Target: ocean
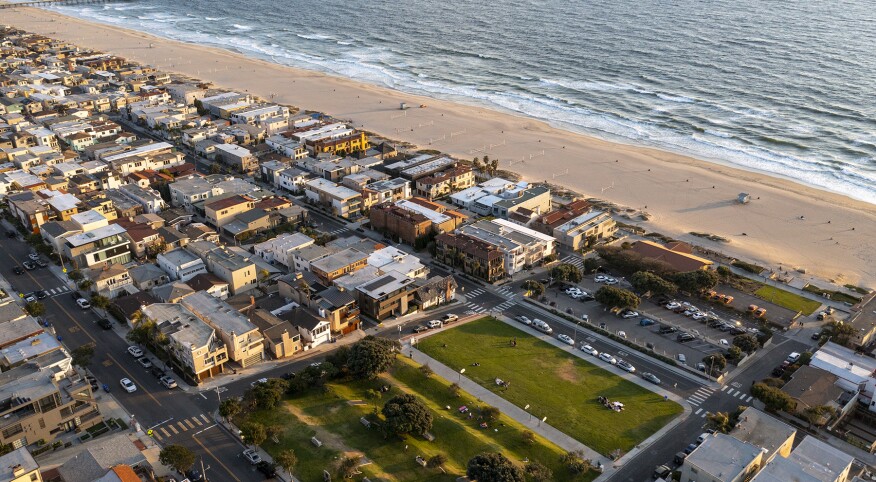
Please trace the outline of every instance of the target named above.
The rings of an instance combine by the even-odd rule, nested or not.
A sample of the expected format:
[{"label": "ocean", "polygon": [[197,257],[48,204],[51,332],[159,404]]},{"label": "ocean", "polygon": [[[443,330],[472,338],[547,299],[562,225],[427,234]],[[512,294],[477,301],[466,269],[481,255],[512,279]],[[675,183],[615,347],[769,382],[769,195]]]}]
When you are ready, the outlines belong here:
[{"label": "ocean", "polygon": [[772,174],[876,204],[876,57],[872,53],[876,40],[876,11],[868,0],[767,2],[748,0],[618,2],[605,0],[497,0],[481,3],[458,0],[284,1],[151,0],[53,8],[63,13],[183,41],[225,48],[287,65],[329,73],[412,93],[485,106],[543,120],[556,126],[618,142],[655,147],[729,165]]}]

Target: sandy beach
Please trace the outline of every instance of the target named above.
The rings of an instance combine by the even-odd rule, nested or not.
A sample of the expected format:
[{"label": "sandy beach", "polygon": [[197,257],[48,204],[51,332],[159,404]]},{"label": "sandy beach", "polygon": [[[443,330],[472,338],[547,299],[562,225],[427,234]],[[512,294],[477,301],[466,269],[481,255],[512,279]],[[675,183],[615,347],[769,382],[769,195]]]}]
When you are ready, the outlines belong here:
[{"label": "sandy beach", "polygon": [[[478,107],[404,94],[393,90],[254,59],[228,51],[172,41],[129,30],[84,21],[50,12],[24,8],[4,10],[3,23],[211,82],[217,87],[246,91],[277,102],[327,113],[353,122],[357,127],[425,148],[436,149],[465,159],[486,155],[500,160],[500,168],[520,172],[526,180],[557,183],[583,194],[649,213],[651,220],[630,223],[775,269],[805,268],[808,274],[843,283],[876,286],[876,206],[764,174],[740,170],[667,152],[608,142],[556,128],[542,122]],[[714,242],[691,236],[689,232],[705,232],[728,238],[728,243]],[[752,203],[743,206],[734,201],[740,191],[752,194]],[[411,109],[400,112],[399,102],[407,102]]]}]

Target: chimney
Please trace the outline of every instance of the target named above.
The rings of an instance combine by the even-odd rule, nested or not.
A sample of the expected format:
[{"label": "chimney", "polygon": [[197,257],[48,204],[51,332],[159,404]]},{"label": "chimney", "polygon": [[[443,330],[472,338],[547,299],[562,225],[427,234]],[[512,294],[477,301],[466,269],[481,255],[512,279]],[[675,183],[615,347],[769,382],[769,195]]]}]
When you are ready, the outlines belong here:
[{"label": "chimney", "polygon": [[24,475],[25,471],[23,467],[19,464],[17,464],[11,467],[13,474],[13,476],[18,477]]}]

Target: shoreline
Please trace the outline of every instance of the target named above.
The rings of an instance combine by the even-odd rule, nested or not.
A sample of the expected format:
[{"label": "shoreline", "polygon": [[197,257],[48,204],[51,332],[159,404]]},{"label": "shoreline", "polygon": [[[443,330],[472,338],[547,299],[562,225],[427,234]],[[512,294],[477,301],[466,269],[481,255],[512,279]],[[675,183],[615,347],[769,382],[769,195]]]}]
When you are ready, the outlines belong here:
[{"label": "shoreline", "polygon": [[[212,82],[215,87],[244,90],[272,101],[326,113],[383,136],[466,159],[486,154],[500,160],[500,169],[518,172],[528,181],[546,181],[581,193],[586,198],[599,198],[651,214],[649,222],[623,221],[776,269],[779,265],[788,270],[802,267],[825,279],[838,279],[839,283],[876,283],[876,205],[767,174],[651,148],[613,142],[562,129],[539,120],[474,105],[424,97],[314,71],[300,69],[222,49],[162,38],[137,31],[30,8],[7,9],[4,23],[87,47],[108,52],[164,70]],[[693,231],[707,232],[729,238],[731,243],[712,242],[688,234]],[[734,202],[738,192],[751,192],[753,202],[745,207]],[[412,108],[402,113],[397,107],[404,101]]]}]

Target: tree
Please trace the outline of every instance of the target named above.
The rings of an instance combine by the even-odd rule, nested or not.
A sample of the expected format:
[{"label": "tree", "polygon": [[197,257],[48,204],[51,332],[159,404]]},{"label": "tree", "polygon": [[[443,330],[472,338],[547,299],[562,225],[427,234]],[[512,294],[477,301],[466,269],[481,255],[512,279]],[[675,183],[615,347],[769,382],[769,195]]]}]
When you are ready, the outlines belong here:
[{"label": "tree", "polygon": [[277,465],[287,472],[291,474],[292,470],[298,463],[298,459],[294,451],[290,449],[279,452],[274,459]]},{"label": "tree", "polygon": [[162,240],[156,243],[154,243],[146,247],[146,253],[148,258],[154,258],[158,255],[166,252],[168,246],[166,242]]},{"label": "tree", "polygon": [[437,454],[427,459],[426,467],[431,468],[439,468],[443,466],[447,461],[447,457],[442,454]]},{"label": "tree", "polygon": [[25,309],[29,315],[36,317],[41,315],[45,313],[45,306],[41,302],[37,301],[33,301],[25,304]]},{"label": "tree", "polygon": [[846,324],[840,321],[831,321],[828,325],[832,341],[845,346],[849,345],[855,332],[854,326],[850,324]]},{"label": "tree", "polygon": [[248,445],[255,446],[261,445],[267,439],[267,433],[265,427],[261,423],[255,422],[245,422],[240,427],[241,437]]},{"label": "tree", "polygon": [[128,340],[134,343],[142,345],[150,342],[153,340],[153,336],[157,328],[155,321],[150,319],[141,317],[141,321],[135,324],[133,328],[128,333],[126,336]]},{"label": "tree", "polygon": [[75,282],[81,280],[85,277],[84,276],[80,270],[76,269],[72,270],[67,273],[69,279]]},{"label": "tree", "polygon": [[653,295],[659,296],[666,295],[674,295],[677,291],[678,287],[674,284],[655,274],[650,272],[638,271],[631,276],[630,281],[634,288],[640,292],[649,292]]},{"label": "tree", "polygon": [[702,360],[702,361],[706,367],[706,369],[711,371],[710,376],[716,376],[722,372],[726,367],[727,362],[725,357],[721,353],[717,353],[706,356]]},{"label": "tree", "polygon": [[729,279],[732,275],[732,271],[727,266],[721,265],[716,268],[716,272],[719,277],[723,280],[725,280]]},{"label": "tree", "polygon": [[348,367],[352,376],[359,379],[372,379],[389,369],[395,361],[395,353],[397,350],[397,343],[384,338],[378,338],[370,335],[355,343],[350,349],[348,363]]},{"label": "tree", "polygon": [[105,296],[94,293],[91,298],[91,305],[100,309],[105,310],[109,305],[110,300]]},{"label": "tree", "polygon": [[553,480],[553,474],[550,468],[536,461],[532,461],[527,463],[524,469],[529,478],[536,482],[547,482]]},{"label": "tree", "polygon": [[282,379],[274,378],[261,383],[257,383],[251,388],[245,392],[244,397],[245,404],[253,408],[262,409],[271,409],[277,406],[282,399],[283,394],[288,390],[288,383]]},{"label": "tree", "polygon": [[492,406],[484,406],[480,411],[483,418],[488,421],[495,421],[500,417],[501,413],[500,409]]},{"label": "tree", "polygon": [[410,433],[419,434],[423,434],[431,429],[433,421],[433,416],[426,406],[417,398],[411,394],[402,394],[394,397],[387,402],[382,409],[382,413],[386,420],[385,426],[388,431],[397,435]]},{"label": "tree", "polygon": [[719,279],[718,275],[715,271],[709,270],[697,270],[693,271],[678,273],[669,278],[682,290],[691,293],[697,293],[714,288],[717,284]]},{"label": "tree", "polygon": [[551,277],[557,280],[578,283],[583,279],[583,275],[577,266],[567,263],[561,263],[551,269]]},{"label": "tree", "polygon": [[479,482],[524,482],[525,480],[523,471],[500,453],[483,453],[476,456],[469,460],[467,466],[466,474],[469,478]]},{"label": "tree", "polygon": [[708,413],[706,417],[709,424],[717,431],[724,434],[729,433],[729,431],[733,429],[733,425],[731,424],[730,415],[726,412],[717,412],[715,413]]},{"label": "tree", "polygon": [[575,475],[582,474],[590,470],[591,464],[583,452],[584,451],[570,451],[563,455],[559,461],[568,468],[569,472]]},{"label": "tree", "polygon": [[727,358],[734,361],[738,360],[742,358],[743,354],[742,350],[737,346],[732,346],[728,349],[727,354]]},{"label": "tree", "polygon": [[522,439],[525,444],[530,445],[534,444],[536,440],[535,434],[531,431],[527,430],[524,430],[521,435]]},{"label": "tree", "polygon": [[533,280],[527,280],[522,284],[522,288],[527,291],[526,296],[537,297],[541,296],[545,291],[544,285],[537,281]]},{"label": "tree", "polygon": [[265,428],[266,432],[267,438],[273,440],[278,440],[281,435],[283,434],[285,430],[283,426],[278,424],[269,425]]},{"label": "tree", "polygon": [[195,462],[196,456],[191,450],[184,446],[180,445],[168,445],[161,450],[159,454],[159,460],[161,464],[172,468],[181,473],[191,469]]},{"label": "tree", "polygon": [[781,411],[790,412],[795,408],[796,404],[790,396],[777,387],[772,387],[762,383],[756,383],[752,386],[751,393],[754,397],[763,402],[768,410],[775,411]]},{"label": "tree", "polygon": [[819,405],[817,406],[808,407],[804,410],[803,414],[808,423],[810,428],[814,425],[823,425],[830,417],[834,416],[836,412],[833,406]]},{"label": "tree", "polygon": [[95,351],[94,346],[90,345],[83,345],[72,350],[71,353],[72,363],[77,366],[84,369],[89,365],[93,356]]},{"label": "tree", "polygon": [[419,369],[422,374],[427,378],[431,377],[434,373],[434,371],[430,368],[428,364],[424,364],[426,365],[422,365]]},{"label": "tree", "polygon": [[235,398],[229,398],[222,401],[219,406],[219,412],[220,416],[227,420],[231,420],[243,410],[242,406],[239,399]]},{"label": "tree", "polygon": [[352,456],[345,457],[338,462],[338,472],[342,478],[351,478],[358,473],[358,468],[360,463],[361,457],[360,455],[354,455]]},{"label": "tree", "polygon": [[44,241],[40,234],[30,234],[25,239],[27,243],[33,246],[38,246],[36,245],[44,244]]},{"label": "tree", "polygon": [[455,382],[448,386],[448,391],[453,395],[457,397],[459,397],[459,395],[461,390],[460,386],[456,383]]},{"label": "tree", "polygon": [[757,350],[760,346],[756,337],[751,334],[747,333],[742,335],[736,336],[733,340],[733,345],[738,347],[746,353],[750,354]]},{"label": "tree", "polygon": [[595,271],[599,266],[599,261],[595,258],[584,258],[584,271],[587,273],[591,273]]},{"label": "tree", "polygon": [[637,308],[641,300],[635,294],[628,290],[611,286],[603,286],[595,293],[594,298],[600,303],[607,307],[618,308]]},{"label": "tree", "polygon": [[92,280],[88,279],[83,279],[78,282],[77,286],[82,290],[88,290],[92,287],[94,283]]}]

